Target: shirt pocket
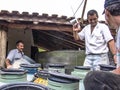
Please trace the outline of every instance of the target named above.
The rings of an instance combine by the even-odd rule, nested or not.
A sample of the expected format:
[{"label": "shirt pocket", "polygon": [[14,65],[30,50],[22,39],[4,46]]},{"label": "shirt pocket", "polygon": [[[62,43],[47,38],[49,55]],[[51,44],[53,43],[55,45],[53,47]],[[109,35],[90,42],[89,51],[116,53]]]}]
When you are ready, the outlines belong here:
[{"label": "shirt pocket", "polygon": [[100,35],[95,35],[96,41],[97,44],[105,42],[104,41],[104,39],[102,34],[98,34]]}]

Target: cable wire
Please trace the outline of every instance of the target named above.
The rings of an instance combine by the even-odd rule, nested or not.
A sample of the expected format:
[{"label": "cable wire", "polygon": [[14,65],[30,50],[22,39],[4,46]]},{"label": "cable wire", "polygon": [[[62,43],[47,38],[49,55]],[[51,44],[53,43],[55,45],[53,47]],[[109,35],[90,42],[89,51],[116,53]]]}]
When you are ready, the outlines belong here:
[{"label": "cable wire", "polygon": [[75,12],[74,11],[73,18],[75,15],[78,11],[82,4],[84,0],[82,0],[82,1]]}]

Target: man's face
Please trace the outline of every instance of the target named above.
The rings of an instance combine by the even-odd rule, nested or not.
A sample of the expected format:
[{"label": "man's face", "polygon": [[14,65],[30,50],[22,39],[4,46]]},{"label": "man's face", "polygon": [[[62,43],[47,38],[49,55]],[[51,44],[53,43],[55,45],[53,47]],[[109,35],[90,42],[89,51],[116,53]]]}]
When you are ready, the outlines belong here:
[{"label": "man's face", "polygon": [[109,26],[114,29],[118,28],[116,21],[114,17],[114,16],[111,15],[108,10],[105,10],[105,18]]},{"label": "man's face", "polygon": [[98,21],[98,16],[97,18],[96,14],[92,15],[88,15],[88,19],[89,25],[90,23],[92,27],[95,27],[96,26]]},{"label": "man's face", "polygon": [[19,43],[17,46],[17,48],[19,51],[23,51],[24,47],[24,44],[23,43]]}]

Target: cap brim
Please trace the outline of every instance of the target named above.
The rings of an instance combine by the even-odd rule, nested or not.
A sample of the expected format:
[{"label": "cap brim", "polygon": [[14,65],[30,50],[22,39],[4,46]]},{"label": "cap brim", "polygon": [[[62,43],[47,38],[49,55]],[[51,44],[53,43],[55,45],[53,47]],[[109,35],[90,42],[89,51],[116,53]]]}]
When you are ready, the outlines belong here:
[{"label": "cap brim", "polygon": [[102,15],[105,14],[105,8],[102,14]]}]

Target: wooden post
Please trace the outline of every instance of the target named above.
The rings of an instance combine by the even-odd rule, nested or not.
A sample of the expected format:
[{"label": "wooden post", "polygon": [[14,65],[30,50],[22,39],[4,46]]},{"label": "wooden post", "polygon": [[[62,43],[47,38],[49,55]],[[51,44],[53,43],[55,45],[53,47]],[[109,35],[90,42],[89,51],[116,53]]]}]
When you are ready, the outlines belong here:
[{"label": "wooden post", "polygon": [[4,65],[6,54],[6,46],[7,42],[6,44],[7,40],[7,35],[6,28],[4,26],[0,26],[0,66],[4,67]]},{"label": "wooden post", "polygon": [[82,13],[81,20],[82,24],[83,22],[84,19],[83,19],[86,7],[87,1],[88,0],[85,0]]}]

